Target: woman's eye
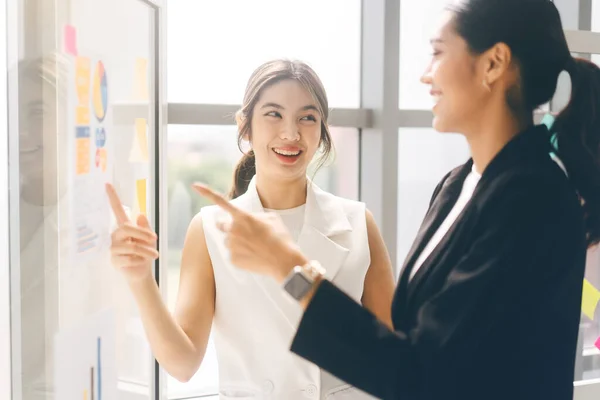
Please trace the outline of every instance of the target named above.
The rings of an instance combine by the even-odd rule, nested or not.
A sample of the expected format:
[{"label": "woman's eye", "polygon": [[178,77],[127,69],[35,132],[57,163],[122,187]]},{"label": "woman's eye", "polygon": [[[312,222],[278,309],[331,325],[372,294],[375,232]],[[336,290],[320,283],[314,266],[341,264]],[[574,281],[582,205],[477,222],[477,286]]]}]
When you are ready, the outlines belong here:
[{"label": "woman's eye", "polygon": [[316,122],[316,117],[312,115],[307,115],[309,116],[306,116],[300,119],[303,120],[307,120],[311,121]]},{"label": "woman's eye", "polygon": [[281,118],[281,114],[279,112],[275,111],[271,111],[264,115],[277,118]]}]

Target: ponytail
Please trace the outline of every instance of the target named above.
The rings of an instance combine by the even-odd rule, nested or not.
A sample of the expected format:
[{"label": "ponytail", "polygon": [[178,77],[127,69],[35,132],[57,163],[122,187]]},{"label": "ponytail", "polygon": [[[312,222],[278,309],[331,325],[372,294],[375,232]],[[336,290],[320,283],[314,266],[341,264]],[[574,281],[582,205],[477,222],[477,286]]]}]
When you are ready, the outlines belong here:
[{"label": "ponytail", "polygon": [[571,98],[568,104],[557,116],[552,127],[552,132],[556,134],[556,148],[558,155],[563,162],[571,180],[579,194],[584,212],[586,233],[588,246],[600,243],[600,68],[588,60],[569,57],[565,70],[570,74],[572,85]]},{"label": "ponytail", "polygon": [[233,185],[230,191],[229,196],[230,199],[234,199],[242,195],[247,191],[249,183],[256,173],[256,169],[254,153],[251,149],[249,152],[244,154],[236,166],[234,172]]}]

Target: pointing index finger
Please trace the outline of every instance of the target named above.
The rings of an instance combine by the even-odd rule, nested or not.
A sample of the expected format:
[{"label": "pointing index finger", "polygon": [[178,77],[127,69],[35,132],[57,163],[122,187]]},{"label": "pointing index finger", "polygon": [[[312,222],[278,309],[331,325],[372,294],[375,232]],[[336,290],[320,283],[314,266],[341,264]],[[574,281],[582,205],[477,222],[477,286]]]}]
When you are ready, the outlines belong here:
[{"label": "pointing index finger", "polygon": [[124,225],[129,219],[124,209],[116,191],[111,184],[107,183],[106,186],[106,190],[109,200],[109,202],[115,216],[117,222],[119,226]]},{"label": "pointing index finger", "polygon": [[199,183],[194,183],[193,187],[199,194],[220,207],[226,211],[233,216],[239,215],[244,213],[244,212],[232,204],[225,198],[223,196],[207,186]]}]

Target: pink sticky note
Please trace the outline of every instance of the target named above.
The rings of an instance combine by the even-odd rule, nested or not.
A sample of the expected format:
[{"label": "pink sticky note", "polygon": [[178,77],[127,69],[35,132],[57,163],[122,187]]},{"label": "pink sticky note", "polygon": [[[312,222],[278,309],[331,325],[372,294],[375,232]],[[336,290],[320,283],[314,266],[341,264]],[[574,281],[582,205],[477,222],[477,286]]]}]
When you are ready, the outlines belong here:
[{"label": "pink sticky note", "polygon": [[595,345],[600,351],[600,338],[599,336],[595,343]]},{"label": "pink sticky note", "polygon": [[78,54],[77,50],[77,46],[76,29],[71,25],[65,25],[64,30],[64,42],[65,52],[72,55],[77,56]]}]

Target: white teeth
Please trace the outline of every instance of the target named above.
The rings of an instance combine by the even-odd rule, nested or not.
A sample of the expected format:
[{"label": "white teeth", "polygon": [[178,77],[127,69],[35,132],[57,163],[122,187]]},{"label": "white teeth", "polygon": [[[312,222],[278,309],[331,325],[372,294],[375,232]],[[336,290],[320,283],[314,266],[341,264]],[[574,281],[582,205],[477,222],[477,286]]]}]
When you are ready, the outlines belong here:
[{"label": "white teeth", "polygon": [[288,156],[295,156],[299,154],[300,152],[299,150],[293,151],[284,150],[280,149],[274,149],[274,151],[278,154]]}]

